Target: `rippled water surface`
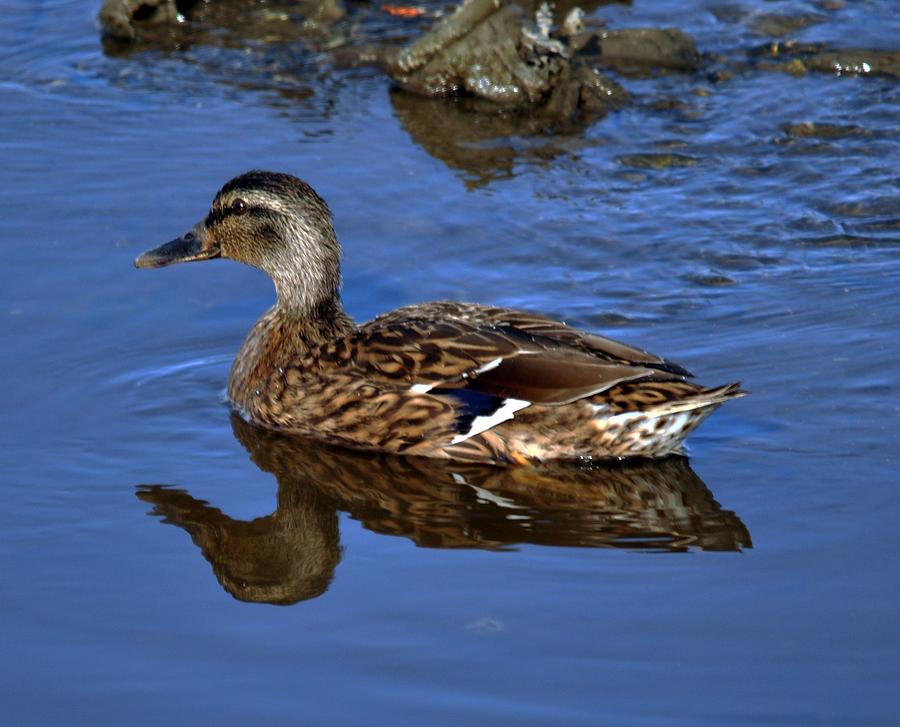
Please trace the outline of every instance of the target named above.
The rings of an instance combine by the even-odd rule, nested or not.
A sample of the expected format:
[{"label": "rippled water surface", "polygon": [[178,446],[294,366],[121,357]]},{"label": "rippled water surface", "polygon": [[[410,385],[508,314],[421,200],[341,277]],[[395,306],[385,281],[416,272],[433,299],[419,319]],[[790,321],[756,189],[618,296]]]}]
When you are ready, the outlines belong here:
[{"label": "rippled water surface", "polygon": [[[266,83],[261,46],[103,55],[92,2],[7,0],[0,32],[0,150],[3,172],[0,368],[4,371],[2,557],[0,704],[8,724],[687,724],[890,724],[898,716],[898,378],[900,374],[900,89],[895,79],[739,70],[725,81],[701,74],[622,80],[635,99],[630,106],[567,137],[499,131],[447,142],[441,126],[465,111],[401,95],[374,71],[332,69],[325,55],[297,45],[295,76]],[[345,305],[360,321],[400,304],[440,298],[479,300],[540,310],[667,355],[712,384],[741,379],[753,395],[722,407],[690,440],[690,461],[546,473],[446,467],[291,445],[232,420],[222,394],[231,356],[273,292],[262,274],[225,261],[149,272],[132,269],[134,255],[189,228],[225,180],[252,166],[288,171],[308,179],[331,204],[345,251]],[[756,21],[767,13],[811,13],[822,18],[791,37],[840,46],[895,49],[900,32],[894,3],[642,2],[594,11],[615,25],[677,26],[692,34],[702,50],[732,59],[769,40]],[[837,125],[830,133],[806,134],[807,123]],[[646,154],[679,154],[668,165]]]}]

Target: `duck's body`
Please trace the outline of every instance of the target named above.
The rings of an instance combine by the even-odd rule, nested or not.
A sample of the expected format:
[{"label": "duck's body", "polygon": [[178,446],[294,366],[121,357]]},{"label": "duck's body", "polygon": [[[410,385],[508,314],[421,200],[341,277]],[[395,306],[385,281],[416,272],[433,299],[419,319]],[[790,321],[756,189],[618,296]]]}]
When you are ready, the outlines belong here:
[{"label": "duck's body", "polygon": [[342,311],[338,295],[339,253],[327,206],[308,185],[289,175],[253,171],[229,182],[217,195],[209,215],[187,235],[137,258],[138,267],[155,267],[179,261],[228,256],[262,268],[274,278],[279,302],[256,323],[236,356],[227,388],[232,405],[248,420],[265,427],[301,434],[349,446],[406,454],[500,463],[524,463],[551,459],[657,457],[680,452],[683,439],[724,400],[743,395],[736,383],[708,390],[685,380],[691,374],[672,362],[612,340],[573,329],[560,322],[521,311],[472,304],[441,302],[402,307],[357,327]]}]

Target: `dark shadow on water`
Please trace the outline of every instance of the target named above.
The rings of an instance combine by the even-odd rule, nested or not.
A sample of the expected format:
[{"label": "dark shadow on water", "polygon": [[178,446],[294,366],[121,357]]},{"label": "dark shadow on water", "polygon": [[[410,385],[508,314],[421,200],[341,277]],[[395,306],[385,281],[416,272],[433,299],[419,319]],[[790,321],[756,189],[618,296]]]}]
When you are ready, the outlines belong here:
[{"label": "dark shadow on water", "polygon": [[326,591],[341,557],[337,511],[345,511],[373,532],[407,537],[421,547],[505,550],[516,544],[619,548],[635,551],[680,552],[692,549],[730,551],[753,547],[748,530],[735,514],[722,508],[684,458],[674,457],[662,461],[587,467],[502,468],[352,452],[256,428],[233,415],[233,430],[260,469],[274,474],[278,482],[277,509],[270,515],[249,521],[234,520],[215,507],[179,489],[157,485],[139,485],[136,496],[153,506],[151,514],[186,530],[212,566],[217,579],[228,592],[241,601],[289,604],[317,597]]},{"label": "dark shadow on water", "polygon": [[500,179],[513,177],[516,165],[523,162],[542,163],[567,153],[567,143],[574,143],[574,138],[560,132],[557,127],[551,135],[547,119],[538,115],[508,110],[486,101],[464,97],[448,99],[423,97],[394,88],[389,96],[395,115],[414,142],[449,168],[464,173],[465,182],[470,190]]}]

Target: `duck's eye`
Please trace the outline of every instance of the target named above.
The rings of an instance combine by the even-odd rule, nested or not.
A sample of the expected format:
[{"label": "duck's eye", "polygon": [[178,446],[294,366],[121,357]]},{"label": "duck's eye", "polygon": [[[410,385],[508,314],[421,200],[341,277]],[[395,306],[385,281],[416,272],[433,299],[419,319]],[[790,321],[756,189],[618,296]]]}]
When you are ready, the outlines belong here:
[{"label": "duck's eye", "polygon": [[244,213],[247,208],[247,203],[242,199],[238,198],[233,200],[230,206],[231,209],[234,213],[239,215]]}]

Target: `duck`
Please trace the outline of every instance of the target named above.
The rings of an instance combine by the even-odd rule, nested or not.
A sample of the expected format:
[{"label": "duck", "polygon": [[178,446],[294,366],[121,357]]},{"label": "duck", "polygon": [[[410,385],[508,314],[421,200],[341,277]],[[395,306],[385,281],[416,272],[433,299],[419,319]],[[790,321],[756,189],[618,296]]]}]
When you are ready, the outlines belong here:
[{"label": "duck", "polygon": [[223,258],[248,264],[268,274],[274,283],[277,301],[251,328],[237,354],[228,377],[227,393],[231,406],[245,421],[260,427],[351,448],[507,466],[565,460],[592,461],[666,457],[683,453],[683,440],[723,402],[745,395],[738,382],[707,389],[689,380],[693,375],[680,365],[655,354],[536,313],[487,304],[441,301],[404,306],[358,325],[345,313],[341,301],[341,251],[328,205],[311,186],[292,174],[254,170],[231,179],[217,192],[205,217],[180,237],[141,254],[134,263],[137,268],[156,268],[178,263]]}]

